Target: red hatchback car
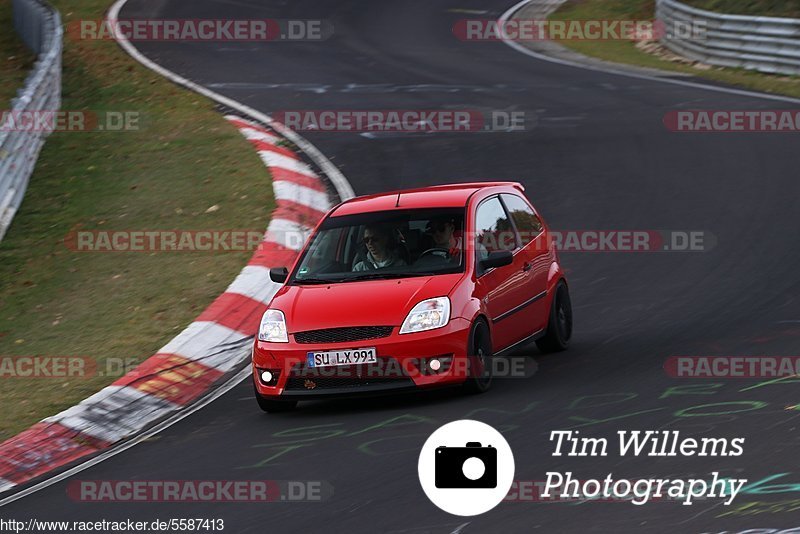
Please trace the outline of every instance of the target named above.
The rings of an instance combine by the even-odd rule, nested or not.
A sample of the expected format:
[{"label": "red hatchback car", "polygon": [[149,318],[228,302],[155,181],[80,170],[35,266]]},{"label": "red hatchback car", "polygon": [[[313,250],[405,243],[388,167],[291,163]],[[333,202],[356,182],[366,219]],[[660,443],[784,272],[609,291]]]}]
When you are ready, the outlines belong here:
[{"label": "red hatchback car", "polygon": [[485,392],[492,383],[492,360],[534,340],[543,352],[566,350],[572,333],[572,311],[566,279],[544,222],[525,197],[522,184],[511,182],[444,185],[358,197],[335,206],[318,225],[292,269],[272,268],[271,279],[282,285],[263,316],[253,350],[252,361],[256,398],[261,409],[272,412],[294,408],[299,400],[461,384],[473,392]]}]

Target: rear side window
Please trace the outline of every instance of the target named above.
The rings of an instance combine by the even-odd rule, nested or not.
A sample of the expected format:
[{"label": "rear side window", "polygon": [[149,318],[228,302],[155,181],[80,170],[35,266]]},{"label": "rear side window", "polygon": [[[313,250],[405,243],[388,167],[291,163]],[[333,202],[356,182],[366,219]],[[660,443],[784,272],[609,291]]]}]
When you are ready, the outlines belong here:
[{"label": "rear side window", "polygon": [[525,201],[517,195],[503,194],[502,199],[506,206],[509,214],[513,221],[517,229],[521,243],[523,247],[527,245],[541,233],[543,229],[543,224],[539,218]]},{"label": "rear side window", "polygon": [[478,260],[486,258],[490,253],[505,250],[514,251],[517,247],[516,237],[507,214],[497,196],[481,203],[476,214],[476,233]]}]

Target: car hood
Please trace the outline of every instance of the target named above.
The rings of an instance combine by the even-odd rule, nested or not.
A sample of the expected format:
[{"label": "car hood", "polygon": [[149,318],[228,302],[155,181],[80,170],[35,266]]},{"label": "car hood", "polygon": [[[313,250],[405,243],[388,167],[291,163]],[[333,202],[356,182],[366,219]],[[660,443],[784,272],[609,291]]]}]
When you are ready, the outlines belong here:
[{"label": "car hood", "polygon": [[280,289],[272,301],[270,308],[281,310],[285,314],[288,332],[292,333],[320,329],[353,326],[400,326],[413,306],[422,300],[448,295],[464,273],[417,277],[392,280],[369,280],[325,285],[285,286]]}]

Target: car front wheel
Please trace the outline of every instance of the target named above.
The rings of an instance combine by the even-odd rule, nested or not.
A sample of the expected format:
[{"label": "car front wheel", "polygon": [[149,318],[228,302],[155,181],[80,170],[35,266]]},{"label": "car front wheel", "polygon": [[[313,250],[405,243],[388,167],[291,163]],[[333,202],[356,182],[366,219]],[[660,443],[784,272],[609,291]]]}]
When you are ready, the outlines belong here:
[{"label": "car front wheel", "polygon": [[468,377],[465,383],[465,389],[471,393],[482,393],[490,389],[492,382],[492,345],[488,326],[484,320],[478,319],[474,324],[470,333],[468,345]]}]

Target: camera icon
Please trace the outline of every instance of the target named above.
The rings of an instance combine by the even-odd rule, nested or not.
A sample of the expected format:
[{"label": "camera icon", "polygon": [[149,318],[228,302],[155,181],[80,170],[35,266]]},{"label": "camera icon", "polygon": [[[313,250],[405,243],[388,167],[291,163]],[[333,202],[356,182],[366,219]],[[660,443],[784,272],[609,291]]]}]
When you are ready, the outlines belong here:
[{"label": "camera icon", "polygon": [[445,512],[462,517],[479,515],[493,509],[506,498],[513,484],[515,467],[513,452],[503,435],[488,424],[479,421],[465,419],[444,424],[432,433],[421,448],[418,460],[417,471],[422,489],[433,504]]},{"label": "camera icon", "polygon": [[467,442],[466,447],[452,447],[440,446],[435,449],[435,487],[441,489],[484,489],[497,487],[497,450],[490,445],[482,446],[480,442]]}]

